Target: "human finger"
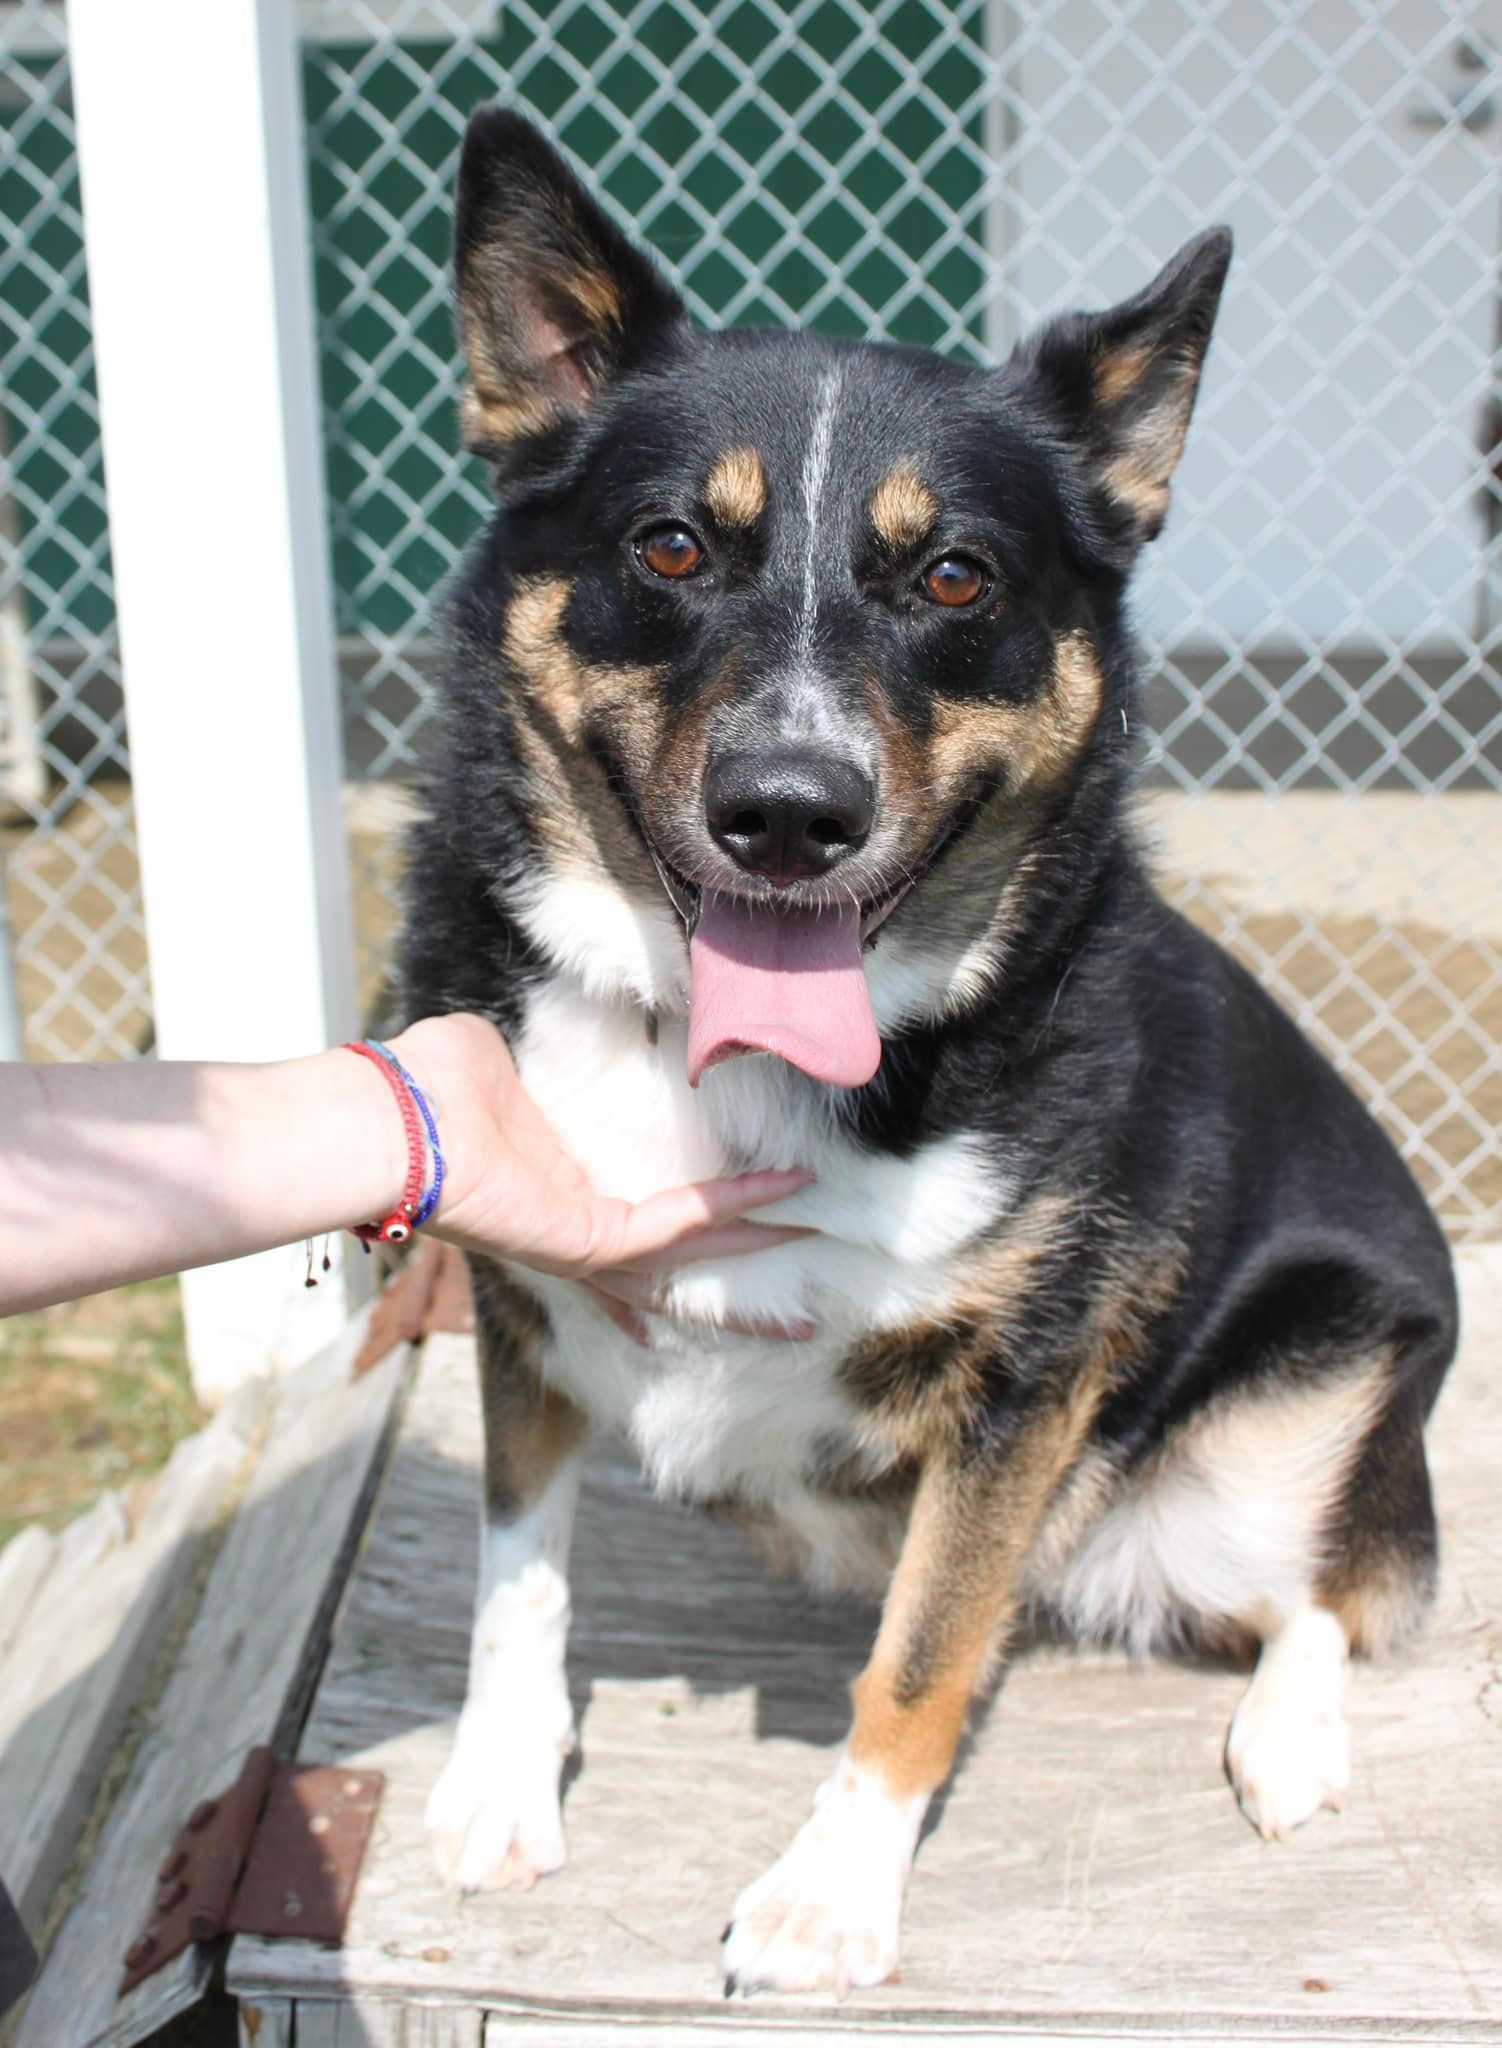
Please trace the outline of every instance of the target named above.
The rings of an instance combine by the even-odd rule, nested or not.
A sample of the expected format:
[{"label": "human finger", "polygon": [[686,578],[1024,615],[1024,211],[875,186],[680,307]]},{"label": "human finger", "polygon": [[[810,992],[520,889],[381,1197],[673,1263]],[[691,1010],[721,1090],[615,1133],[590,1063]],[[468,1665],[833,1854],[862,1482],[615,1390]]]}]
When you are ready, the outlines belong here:
[{"label": "human finger", "polygon": [[789,1172],[755,1172],[728,1179],[698,1182],[652,1195],[630,1206],[623,1219],[612,1264],[661,1252],[706,1227],[731,1222],[750,1211],[793,1195],[813,1182],[814,1175],[801,1170]]},{"label": "human finger", "polygon": [[736,1313],[692,1314],[672,1302],[669,1283],[651,1274],[612,1267],[595,1273],[587,1284],[598,1293],[641,1314],[657,1315],[681,1325],[781,1341],[805,1341],[813,1335],[815,1326],[807,1317],[781,1318]]},{"label": "human finger", "polygon": [[578,1283],[613,1324],[635,1343],[646,1349],[653,1349],[649,1328],[638,1311],[589,1280]]},{"label": "human finger", "polygon": [[811,1227],[771,1225],[745,1221],[710,1226],[680,1238],[664,1251],[645,1254],[617,1262],[617,1270],[666,1271],[720,1257],[737,1257],[783,1245],[819,1233]]}]

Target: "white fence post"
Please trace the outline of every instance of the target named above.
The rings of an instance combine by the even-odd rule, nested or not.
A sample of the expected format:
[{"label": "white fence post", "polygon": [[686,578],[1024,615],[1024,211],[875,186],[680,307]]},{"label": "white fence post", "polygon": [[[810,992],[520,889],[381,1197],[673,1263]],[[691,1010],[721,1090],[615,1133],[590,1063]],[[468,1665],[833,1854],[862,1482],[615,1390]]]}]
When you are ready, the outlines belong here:
[{"label": "white fence post", "polygon": [[[341,753],[311,285],[300,84],[293,0],[155,0],[144,8],[109,0],[72,0],[68,12],[105,461],[158,1049],[165,1058],[267,1059],[308,1052],[350,1035],[355,1025],[349,897],[340,803]],[[289,1250],[185,1276],[184,1299],[195,1385],[212,1400],[249,1373],[305,1356],[344,1314],[346,1266],[307,1293],[300,1254]]]}]

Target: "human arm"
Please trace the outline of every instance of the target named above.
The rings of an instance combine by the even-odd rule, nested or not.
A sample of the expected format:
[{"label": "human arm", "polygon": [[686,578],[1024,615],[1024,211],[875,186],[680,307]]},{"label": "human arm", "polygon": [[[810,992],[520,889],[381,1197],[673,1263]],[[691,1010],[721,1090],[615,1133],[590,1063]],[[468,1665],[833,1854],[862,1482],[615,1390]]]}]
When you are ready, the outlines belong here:
[{"label": "human arm", "polygon": [[[8,1192],[0,1207],[0,1315],[341,1230],[391,1212],[407,1171],[405,1141],[387,1084],[371,1063],[341,1050],[265,1065],[160,1062],[0,1067],[0,1146]],[[449,1172],[433,1230],[455,1242],[577,1279],[638,1262],[741,1251],[785,1241],[790,1232],[741,1220],[745,1211],[779,1199],[807,1181],[804,1175],[759,1174],[672,1190],[633,1204],[596,1195],[526,1095],[500,1036],[483,1018],[456,1016],[424,1020],[390,1042],[395,1053],[437,1105]]]}]

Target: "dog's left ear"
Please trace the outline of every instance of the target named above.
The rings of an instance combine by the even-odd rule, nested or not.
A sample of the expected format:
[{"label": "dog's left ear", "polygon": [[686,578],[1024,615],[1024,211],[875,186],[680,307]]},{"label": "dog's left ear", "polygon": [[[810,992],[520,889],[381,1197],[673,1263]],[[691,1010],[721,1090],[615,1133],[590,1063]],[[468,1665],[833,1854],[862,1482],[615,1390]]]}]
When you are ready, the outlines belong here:
[{"label": "dog's left ear", "polygon": [[463,144],[455,212],[455,272],[458,326],[470,376],[459,415],[466,447],[500,464],[517,443],[547,432],[570,415],[588,411],[602,385],[640,360],[687,319],[683,304],[654,267],[610,221],[544,136],[527,119],[500,107],[486,105],[471,115]]},{"label": "dog's left ear", "polygon": [[1170,482],[1182,452],[1232,251],[1231,229],[1216,226],[1185,245],[1142,292],[1105,313],[1064,315],[1019,345],[1016,359],[1043,388],[1050,406],[1071,439],[1083,450],[1095,480],[1105,492],[1126,560],[1141,542],[1156,538],[1168,510]]}]

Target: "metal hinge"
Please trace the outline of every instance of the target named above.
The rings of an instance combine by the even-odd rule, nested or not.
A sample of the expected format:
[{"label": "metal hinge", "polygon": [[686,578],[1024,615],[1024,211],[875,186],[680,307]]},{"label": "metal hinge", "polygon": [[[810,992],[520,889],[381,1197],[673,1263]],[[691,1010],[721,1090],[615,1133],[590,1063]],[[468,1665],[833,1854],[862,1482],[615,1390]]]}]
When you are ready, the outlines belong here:
[{"label": "metal hinge", "polygon": [[205,1800],[188,1816],[156,1874],[156,1896],[142,1931],[125,1954],[120,1996],[130,1991],[194,1942],[240,1932],[339,1944],[384,1784],[382,1772],[283,1763],[264,1745],[250,1749],[238,1780],[216,1797]]}]

